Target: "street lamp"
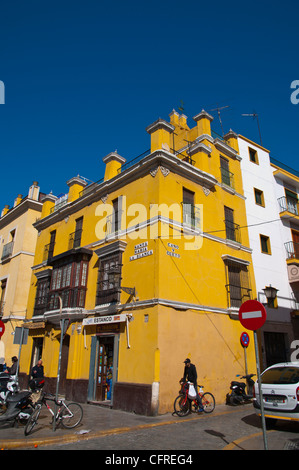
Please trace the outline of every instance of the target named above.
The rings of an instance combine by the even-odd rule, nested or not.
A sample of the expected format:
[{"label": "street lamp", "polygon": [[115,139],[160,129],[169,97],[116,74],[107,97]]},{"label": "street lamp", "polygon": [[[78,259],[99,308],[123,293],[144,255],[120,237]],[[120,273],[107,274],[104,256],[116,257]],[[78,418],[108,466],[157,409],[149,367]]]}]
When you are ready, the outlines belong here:
[{"label": "street lamp", "polygon": [[273,308],[277,307],[277,303],[276,298],[277,300],[277,295],[278,289],[275,288],[271,286],[271,283],[270,285],[265,287],[263,290],[265,295],[267,299],[267,303],[268,307]]},{"label": "street lamp", "polygon": [[265,288],[261,290],[263,290],[266,297],[268,301],[274,301],[277,296],[278,289],[275,288],[271,286],[271,283],[270,285],[265,287]]}]

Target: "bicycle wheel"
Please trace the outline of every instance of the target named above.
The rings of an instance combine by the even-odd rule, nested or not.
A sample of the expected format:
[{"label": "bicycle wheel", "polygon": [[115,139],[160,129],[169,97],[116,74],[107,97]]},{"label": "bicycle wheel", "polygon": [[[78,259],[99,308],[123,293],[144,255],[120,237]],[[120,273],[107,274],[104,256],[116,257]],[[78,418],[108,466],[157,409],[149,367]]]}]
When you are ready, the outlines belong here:
[{"label": "bicycle wheel", "polygon": [[197,413],[199,408],[199,406],[197,400],[195,399],[196,400],[192,400],[190,407],[191,413]]},{"label": "bicycle wheel", "polygon": [[31,433],[37,422],[40,414],[41,409],[41,405],[37,405],[37,406],[31,415],[26,424],[24,431],[25,436],[29,435]]},{"label": "bicycle wheel", "polygon": [[182,417],[188,415],[190,411],[190,404],[188,398],[184,396],[180,395],[175,399],[174,404],[174,411],[178,416]]},{"label": "bicycle wheel", "polygon": [[61,418],[61,422],[63,426],[64,427],[70,429],[75,427],[79,425],[82,419],[83,415],[83,410],[80,404],[76,403],[71,403],[69,404],[64,406],[60,413],[59,417]]},{"label": "bicycle wheel", "polygon": [[203,411],[206,413],[210,413],[214,410],[215,406],[215,399],[213,395],[211,393],[207,392],[201,396],[201,398],[203,407]]}]

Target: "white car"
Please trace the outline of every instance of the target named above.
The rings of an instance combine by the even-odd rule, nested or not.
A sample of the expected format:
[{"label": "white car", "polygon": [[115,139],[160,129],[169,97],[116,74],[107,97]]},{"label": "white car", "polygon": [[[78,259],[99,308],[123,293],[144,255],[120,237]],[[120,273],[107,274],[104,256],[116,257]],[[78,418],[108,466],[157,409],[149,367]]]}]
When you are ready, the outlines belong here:
[{"label": "white car", "polygon": [[[277,419],[291,420],[299,422],[299,363],[293,363],[282,363],[273,365],[266,369],[261,375],[262,391],[265,415],[266,420]],[[260,415],[260,400],[258,382],[256,382],[254,386],[254,398],[253,405],[257,414]]]}]

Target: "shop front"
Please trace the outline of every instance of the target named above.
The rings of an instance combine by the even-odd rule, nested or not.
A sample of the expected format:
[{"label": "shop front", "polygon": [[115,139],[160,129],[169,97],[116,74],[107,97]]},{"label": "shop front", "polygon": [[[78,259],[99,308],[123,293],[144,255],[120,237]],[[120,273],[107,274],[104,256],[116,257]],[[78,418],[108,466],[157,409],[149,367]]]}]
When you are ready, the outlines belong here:
[{"label": "shop front", "polygon": [[129,327],[128,325],[131,314],[120,314],[116,315],[110,315],[83,319],[83,326],[86,330],[86,334],[91,334],[90,363],[87,399],[90,402],[96,402],[113,406],[113,390],[118,377],[119,340],[121,335],[127,328],[127,339],[129,342]]}]

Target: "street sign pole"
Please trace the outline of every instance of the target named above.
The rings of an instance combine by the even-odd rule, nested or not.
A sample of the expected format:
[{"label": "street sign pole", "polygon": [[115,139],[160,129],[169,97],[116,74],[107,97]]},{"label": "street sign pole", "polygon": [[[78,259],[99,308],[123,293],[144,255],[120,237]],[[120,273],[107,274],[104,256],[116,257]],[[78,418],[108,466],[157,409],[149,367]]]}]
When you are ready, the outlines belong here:
[{"label": "street sign pole", "polygon": [[54,409],[53,424],[53,431],[57,430],[56,429],[56,419],[57,407],[56,403],[58,400],[59,389],[60,375],[61,363],[62,349],[64,333],[64,328],[65,320],[62,316],[62,300],[61,296],[59,296],[60,310],[60,325],[61,329],[60,342],[59,356],[58,365],[57,380],[56,384],[55,403]]},{"label": "street sign pole", "polygon": [[254,335],[254,339],[256,360],[257,375],[259,392],[261,417],[263,434],[264,445],[264,449],[268,451],[268,447],[266,431],[266,426],[264,408],[261,380],[259,356],[257,334],[257,329],[261,328],[264,324],[266,320],[267,315],[265,307],[259,302],[255,300],[248,300],[242,304],[239,310],[239,319],[243,327],[253,331]]},{"label": "street sign pole", "polygon": [[254,330],[254,337],[255,351],[256,359],[257,373],[258,383],[260,402],[261,414],[262,428],[263,432],[264,450],[268,450],[267,436],[266,433],[266,426],[264,410],[264,406],[263,399],[261,382],[260,367],[259,355],[258,348],[257,332],[258,331]]},{"label": "street sign pole", "polygon": [[247,358],[247,348],[244,348],[245,364],[245,375],[248,375],[248,371]]},{"label": "street sign pole", "polygon": [[241,335],[241,336],[240,340],[244,350],[245,368],[245,375],[248,375],[247,355],[247,348],[249,344],[250,340],[248,334],[245,332],[244,331]]}]

